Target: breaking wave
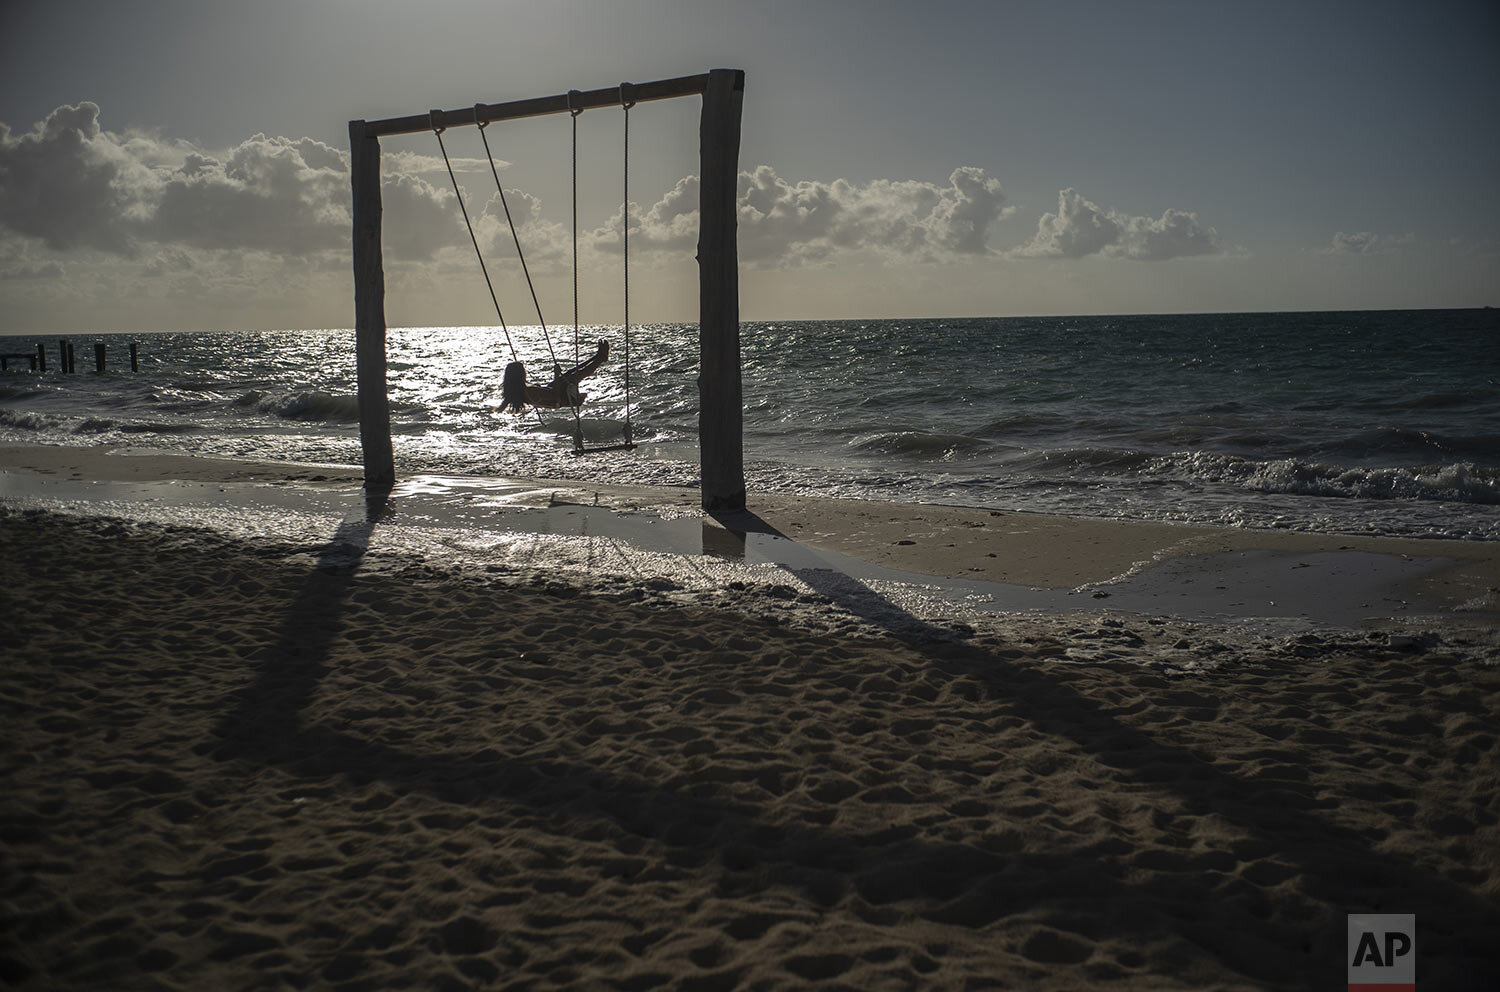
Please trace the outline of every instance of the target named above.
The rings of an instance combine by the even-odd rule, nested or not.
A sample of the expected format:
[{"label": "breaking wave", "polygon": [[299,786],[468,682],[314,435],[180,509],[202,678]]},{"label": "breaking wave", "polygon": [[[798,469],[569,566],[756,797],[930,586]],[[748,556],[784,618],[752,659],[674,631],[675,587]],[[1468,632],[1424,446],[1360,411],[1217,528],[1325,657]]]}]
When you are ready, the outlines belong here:
[{"label": "breaking wave", "polygon": [[193,423],[145,421],[121,421],[108,418],[89,417],[83,420],[72,428],[72,433],[83,435],[100,435],[115,432],[126,434],[188,434],[200,430],[199,425]]},{"label": "breaking wave", "polygon": [[249,390],[234,401],[234,406],[252,409],[286,419],[335,423],[356,423],[359,418],[357,397],[353,395],[336,394],[318,390],[312,390],[287,393],[270,393],[259,390]]},{"label": "breaking wave", "polygon": [[1500,505],[1500,470],[1480,467],[1472,463],[1409,467],[1352,467],[1290,459],[1259,461],[1205,452],[1190,452],[1147,458],[1138,469],[1144,475],[1160,477],[1186,476],[1198,482],[1225,483],[1252,491],[1328,497],[1385,500],[1415,500]]},{"label": "breaking wave", "polygon": [[961,434],[931,433],[913,430],[881,433],[856,437],[848,443],[850,447],[859,452],[907,455],[917,457],[927,456],[950,457],[959,452],[989,447],[984,440]]},{"label": "breaking wave", "polygon": [[56,419],[39,414],[19,411],[8,408],[0,408],[0,427],[16,428],[29,431],[42,431],[56,425]]}]

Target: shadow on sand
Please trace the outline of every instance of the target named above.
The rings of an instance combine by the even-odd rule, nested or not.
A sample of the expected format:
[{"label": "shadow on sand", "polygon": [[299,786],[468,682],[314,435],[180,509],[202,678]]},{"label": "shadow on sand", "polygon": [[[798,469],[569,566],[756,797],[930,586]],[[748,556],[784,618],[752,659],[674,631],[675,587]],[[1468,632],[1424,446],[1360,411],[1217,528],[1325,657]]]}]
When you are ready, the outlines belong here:
[{"label": "shadow on sand", "polygon": [[[275,643],[264,647],[255,681],[238,694],[220,729],[219,759],[265,763],[314,781],[347,774],[464,805],[514,804],[553,814],[559,829],[623,831],[675,852],[674,860],[721,872],[720,892],[778,884],[801,889],[815,906],[831,907],[857,896],[870,913],[895,902],[938,923],[977,928],[1043,903],[1057,904],[1095,928],[1126,939],[1183,935],[1245,979],[1285,987],[1328,987],[1343,982],[1344,911],[1416,913],[1422,922],[1424,983],[1467,988],[1465,973],[1442,967],[1446,954],[1482,960],[1488,936],[1500,931],[1500,913],[1468,890],[1372,847],[1375,838],[1335,821],[1328,802],[1280,781],[1252,780],[1225,773],[1202,755],[1143,733],[1041,665],[1016,660],[1020,653],[955,642],[952,630],[927,624],[849,577],[819,569],[796,570],[796,577],[854,614],[890,627],[929,670],[978,684],[996,714],[1009,713],[1057,740],[1060,749],[1080,749],[1130,788],[1175,795],[1189,812],[1215,814],[1294,867],[1302,878],[1302,893],[1277,892],[1275,908],[1258,886],[1241,881],[1228,887],[1202,869],[1135,872],[1120,849],[1104,848],[1086,855],[1020,849],[998,850],[921,839],[915,826],[858,835],[829,826],[776,824],[756,805],[667,786],[575,761],[521,761],[498,755],[423,754],[309,723],[302,715],[327,667],[346,604],[375,530],[393,509],[388,500],[373,499],[364,518],[340,525],[292,603]],[[749,512],[720,516],[713,553],[742,556],[747,533],[782,534]],[[725,852],[755,849],[755,872],[744,871]],[[1143,902],[1156,910],[1142,915],[1114,912],[1111,905],[1139,906]],[[496,598],[525,596],[524,590],[496,588]],[[1342,908],[1332,917],[1320,904]]]}]

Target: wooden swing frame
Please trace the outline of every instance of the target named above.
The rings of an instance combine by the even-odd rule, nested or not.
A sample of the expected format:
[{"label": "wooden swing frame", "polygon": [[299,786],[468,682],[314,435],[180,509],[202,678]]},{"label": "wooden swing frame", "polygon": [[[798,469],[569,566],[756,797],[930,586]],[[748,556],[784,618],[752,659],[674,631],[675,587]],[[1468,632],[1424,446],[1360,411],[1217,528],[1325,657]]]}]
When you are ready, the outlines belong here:
[{"label": "wooden swing frame", "polygon": [[635,103],[701,94],[703,100],[700,124],[700,229],[698,245],[700,313],[699,426],[702,507],[709,512],[744,510],[743,425],[739,332],[736,200],[744,71],[718,68],[704,74],[447,111],[437,111],[375,121],[349,121],[358,406],[366,492],[387,493],[395,484],[387,379],[385,296],[381,234],[380,137],[429,132],[435,127],[457,127],[620,105],[623,97]]}]

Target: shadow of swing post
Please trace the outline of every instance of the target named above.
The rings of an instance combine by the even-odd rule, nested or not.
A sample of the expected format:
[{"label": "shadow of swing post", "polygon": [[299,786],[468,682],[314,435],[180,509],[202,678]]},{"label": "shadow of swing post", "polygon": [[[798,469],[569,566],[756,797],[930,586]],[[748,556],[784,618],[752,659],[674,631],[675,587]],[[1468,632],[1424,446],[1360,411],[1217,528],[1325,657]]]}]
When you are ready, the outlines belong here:
[{"label": "shadow of swing post", "polygon": [[[1242,975],[1311,986],[1336,977],[1337,963],[1321,960],[1328,941],[1312,940],[1296,921],[1258,917],[1254,903],[1224,903],[1214,873],[1153,873],[1131,879],[1124,859],[1025,849],[996,852],[923,838],[893,836],[872,853],[869,838],[828,825],[791,825],[754,803],[654,781],[562,757],[421,752],[307,721],[305,714],[327,665],[354,582],[378,524],[390,514],[390,501],[375,497],[363,518],[340,523],[298,591],[275,641],[260,652],[260,669],[219,726],[218,758],[271,765],[308,781],[347,776],[357,781],[379,780],[447,802],[478,806],[498,802],[559,814],[558,824],[607,824],[663,846],[711,858],[715,850],[755,845],[765,866],[789,885],[805,877],[809,898],[826,906],[841,901],[848,885],[870,905],[921,899],[923,918],[976,928],[1057,899],[1056,893],[1088,893],[1092,902],[1157,907],[1138,919],[1109,915],[1108,933],[1127,939],[1157,939],[1166,912],[1179,933],[1202,945]],[[980,687],[996,716],[1012,715],[1105,767],[1129,789],[1150,790],[1177,797],[1189,813],[1212,813],[1294,867],[1302,879],[1297,892],[1276,896],[1276,905],[1303,915],[1320,905],[1374,910],[1371,897],[1430,919],[1464,921],[1462,926],[1432,933],[1428,952],[1480,957],[1475,935],[1500,927],[1500,914],[1464,887],[1375,848],[1369,835],[1336,820],[1317,799],[1222,770],[1209,757],[1155,738],[1041,665],[1020,663],[988,646],[954,642],[951,632],[932,627],[932,637],[901,638],[904,647],[945,677]],[[902,611],[870,589],[855,597],[842,585],[822,586],[836,602],[878,622]],[[751,533],[779,533],[756,514],[717,514],[727,529],[729,555]],[[1259,935],[1286,943],[1285,954],[1273,960],[1258,952],[1259,943],[1226,943],[1222,929],[1237,922]],[[791,571],[805,582],[826,569]],[[1017,887],[1016,880],[1040,878],[1049,884]],[[725,885],[738,876],[725,866]]]}]

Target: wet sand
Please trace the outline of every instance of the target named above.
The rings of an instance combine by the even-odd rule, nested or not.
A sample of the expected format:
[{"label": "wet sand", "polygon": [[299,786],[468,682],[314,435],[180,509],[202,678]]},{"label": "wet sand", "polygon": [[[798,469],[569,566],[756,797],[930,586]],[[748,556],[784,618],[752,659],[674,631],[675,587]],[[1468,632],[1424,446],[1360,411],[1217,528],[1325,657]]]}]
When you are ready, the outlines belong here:
[{"label": "wet sand", "polygon": [[[383,528],[413,520],[473,531],[565,534],[615,540],[649,549],[745,558],[749,536],[749,558],[859,572],[858,579],[890,571],[918,580],[923,576],[1115,597],[1137,583],[1164,601],[1154,611],[1144,595],[1129,612],[1224,616],[1296,615],[1295,605],[1337,597],[1347,587],[1353,617],[1362,602],[1369,608],[1343,627],[1414,613],[1470,626],[1500,622],[1500,544],[1217,528],[930,505],[753,494],[747,513],[712,518],[700,513],[697,490],[577,484],[558,480],[418,479],[403,479],[379,516]],[[317,509],[336,523],[366,513],[355,494],[362,479],[357,467],[293,465],[151,452],[33,446],[0,446],[0,498],[47,496],[49,485],[67,490],[52,500],[96,510],[122,487],[135,488],[133,499],[165,504],[167,521],[173,504],[205,506],[215,493],[222,512],[202,519],[221,528],[256,506],[305,504],[312,494],[326,494]],[[660,542],[643,524],[691,520],[690,538]],[[1226,579],[1248,584],[1242,595],[1211,595]],[[568,549],[553,546],[549,551],[565,564]],[[316,536],[326,539],[332,528],[320,522]],[[584,522],[559,519],[573,513],[588,515]]]},{"label": "wet sand", "polygon": [[[931,617],[906,628],[843,616],[852,602],[787,576],[717,593],[664,584],[634,557],[606,581],[545,563],[575,545],[560,536],[515,565],[377,554],[379,523],[346,521],[316,544],[239,539],[215,531],[0,504],[0,699],[4,699],[0,978],[18,988],[1081,988],[1328,988],[1344,981],[1345,913],[1416,913],[1422,984],[1455,989],[1494,987],[1493,934],[1500,929],[1500,652],[1485,611],[1265,637],[1170,616],[1026,613],[967,628]],[[1154,558],[1208,568],[1191,556],[1219,550],[1408,554],[1386,542],[1154,528],[947,508],[755,500],[756,519],[800,544],[935,576],[996,567],[1005,581],[1095,588]],[[97,478],[137,472],[201,483],[348,487],[338,471],[188,460],[172,464],[61,450],[0,459],[4,471]],[[1444,564],[1421,580],[1420,594],[1451,606],[1490,594],[1488,547],[1437,541]],[[614,491],[593,497],[626,513],[692,514],[693,493]],[[514,512],[555,502],[560,488],[517,486]]]}]

